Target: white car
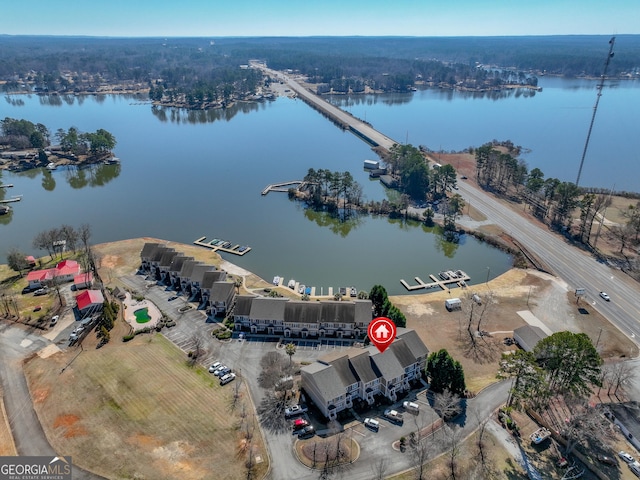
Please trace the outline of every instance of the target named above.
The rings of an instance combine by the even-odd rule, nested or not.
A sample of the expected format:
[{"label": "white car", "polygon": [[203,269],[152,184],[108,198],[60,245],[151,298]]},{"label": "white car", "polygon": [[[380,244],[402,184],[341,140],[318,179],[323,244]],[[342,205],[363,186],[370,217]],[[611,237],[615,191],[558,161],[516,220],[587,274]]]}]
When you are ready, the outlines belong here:
[{"label": "white car", "polygon": [[599,292],[600,297],[604,299],[605,301],[609,302],[610,300],[610,299],[609,295],[605,292],[601,291],[602,292]]},{"label": "white car", "polygon": [[618,452],[619,457],[622,458],[625,462],[630,464],[634,462],[635,460],[633,456],[624,451],[619,451],[621,452]]},{"label": "white car", "polygon": [[379,421],[369,418],[365,418],[364,423],[365,426],[372,430],[376,432],[379,430]]},{"label": "white car", "polygon": [[217,361],[218,362],[214,362],[208,369],[209,373],[214,373],[216,369],[217,369],[222,366],[221,362]]},{"label": "white car", "polygon": [[306,412],[307,410],[308,409],[299,405],[292,405],[294,406],[286,407],[285,410],[285,415],[286,417],[290,417],[298,415]]},{"label": "white car", "polygon": [[59,319],[59,315],[56,315],[51,318],[50,325],[52,327],[56,325]]},{"label": "white car", "polygon": [[234,380],[236,377],[235,373],[229,373],[225,375],[220,379],[220,385],[224,385]]}]

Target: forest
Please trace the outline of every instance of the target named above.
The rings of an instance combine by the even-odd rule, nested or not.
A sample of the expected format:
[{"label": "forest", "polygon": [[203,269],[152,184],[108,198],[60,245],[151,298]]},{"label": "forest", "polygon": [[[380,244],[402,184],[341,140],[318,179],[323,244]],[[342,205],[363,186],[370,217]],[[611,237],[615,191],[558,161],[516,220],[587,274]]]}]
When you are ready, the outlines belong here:
[{"label": "forest", "polygon": [[[147,91],[155,102],[175,102],[178,98],[183,106],[198,108],[224,106],[230,101],[247,98],[256,93],[262,82],[261,74],[245,66],[253,59],[264,61],[271,69],[297,71],[307,76],[310,82],[324,85],[336,92],[344,91],[361,92],[366,86],[376,91],[407,91],[419,83],[447,88],[497,89],[506,84],[536,86],[539,75],[600,77],[608,51],[610,36],[478,37],[320,37],[212,38],[128,38],[9,36],[0,36],[0,84],[4,92],[32,91],[40,93],[96,93],[101,85],[111,85],[122,91]],[[637,78],[640,74],[640,35],[621,35],[616,38],[615,59],[609,66],[608,76],[616,78]]]}]

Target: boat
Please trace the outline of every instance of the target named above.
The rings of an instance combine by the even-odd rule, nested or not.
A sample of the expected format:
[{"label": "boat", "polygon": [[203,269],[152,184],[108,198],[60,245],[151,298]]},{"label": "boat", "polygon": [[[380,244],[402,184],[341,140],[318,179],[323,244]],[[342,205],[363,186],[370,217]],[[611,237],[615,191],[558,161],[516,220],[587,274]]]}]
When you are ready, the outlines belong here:
[{"label": "boat", "polygon": [[57,165],[53,162],[51,162],[45,167],[49,170],[55,170],[57,167]]},{"label": "boat", "polygon": [[242,246],[238,249],[238,252],[241,252],[239,253],[243,252],[248,249],[248,246]]},{"label": "boat", "polygon": [[305,289],[305,294],[307,295],[311,295],[312,288],[308,286]]},{"label": "boat", "polygon": [[288,283],[288,288],[293,289],[295,288],[295,283],[296,283],[294,279],[291,279]]},{"label": "boat", "polygon": [[118,164],[120,163],[120,159],[119,158],[114,156],[104,161],[105,164]]},{"label": "boat", "polygon": [[208,243],[211,245],[216,245],[214,244],[220,240],[216,238],[212,240]]},{"label": "boat", "polygon": [[226,242],[222,244],[222,248],[228,249],[232,244],[231,242],[226,241]]},{"label": "boat", "polygon": [[346,287],[340,287],[339,290],[340,295],[345,296],[347,294],[347,290]]},{"label": "boat", "polygon": [[280,278],[279,276],[275,276],[273,279],[272,283],[277,286],[280,284]]},{"label": "boat", "polygon": [[301,284],[298,289],[298,293],[300,294],[304,294],[305,292],[305,288],[307,287],[303,284]]},{"label": "boat", "polygon": [[352,297],[356,297],[357,295],[357,289],[353,286],[351,287],[350,288],[350,296]]},{"label": "boat", "polygon": [[543,442],[551,436],[551,432],[546,428],[545,427],[541,427],[530,435],[530,438],[532,443],[537,445],[542,443]]},{"label": "boat", "polygon": [[447,272],[442,271],[440,272],[439,273],[439,277],[443,280],[449,280],[449,276]]}]

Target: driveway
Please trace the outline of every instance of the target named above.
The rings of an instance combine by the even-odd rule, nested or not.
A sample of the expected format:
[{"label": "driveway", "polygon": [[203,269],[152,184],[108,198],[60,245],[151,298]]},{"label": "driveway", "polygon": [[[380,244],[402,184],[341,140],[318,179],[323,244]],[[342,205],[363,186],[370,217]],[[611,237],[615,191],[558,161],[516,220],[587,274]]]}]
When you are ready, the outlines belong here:
[{"label": "driveway", "polygon": [[[51,446],[48,441],[33,407],[32,401],[22,366],[22,362],[25,358],[51,344],[48,340],[21,325],[2,322],[0,326],[0,378],[4,395],[4,401],[9,422],[18,454],[22,456],[49,456],[64,455],[64,452],[56,452]],[[73,479],[91,480],[104,478],[81,469],[73,465]]]}]

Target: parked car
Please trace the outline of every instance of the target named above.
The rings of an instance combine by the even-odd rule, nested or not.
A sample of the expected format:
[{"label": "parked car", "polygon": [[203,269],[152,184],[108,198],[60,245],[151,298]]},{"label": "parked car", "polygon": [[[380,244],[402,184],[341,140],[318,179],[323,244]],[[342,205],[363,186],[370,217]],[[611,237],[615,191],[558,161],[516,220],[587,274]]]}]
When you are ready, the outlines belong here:
[{"label": "parked car", "polygon": [[619,451],[621,452],[618,452],[619,457],[623,459],[626,463],[630,464],[634,462],[635,460],[633,456],[624,451]]},{"label": "parked car", "polygon": [[307,412],[307,408],[300,405],[292,405],[294,406],[286,407],[285,410],[285,417],[292,417]]},{"label": "parked car", "polygon": [[602,292],[599,292],[600,297],[604,299],[605,301],[609,302],[610,300],[610,299],[609,295],[605,292],[601,291]]},{"label": "parked car", "polygon": [[76,332],[70,334],[69,341],[73,342],[77,340],[78,340],[79,336]]},{"label": "parked car", "polygon": [[308,425],[303,428],[302,428],[298,434],[299,439],[309,438],[313,437],[315,434],[315,430],[313,426],[309,425]]},{"label": "parked car", "polygon": [[215,376],[221,377],[231,372],[231,369],[225,365],[222,365],[224,366],[218,368],[214,373]]},{"label": "parked car", "polygon": [[39,288],[41,289],[37,289],[34,293],[34,296],[40,296],[48,294],[49,291],[48,288]]},{"label": "parked car", "polygon": [[59,319],[59,315],[56,315],[51,318],[50,325],[52,327],[56,325]]},{"label": "parked car", "polygon": [[33,288],[26,286],[22,291],[21,293],[24,295],[25,294],[31,293],[33,290]]},{"label": "parked car", "polygon": [[229,373],[220,378],[220,385],[225,385],[230,382],[234,380],[236,377],[235,373]]},{"label": "parked car", "polygon": [[379,430],[379,423],[377,420],[369,418],[365,418],[364,423],[365,426],[370,429],[376,432]]},{"label": "parked car", "polygon": [[86,318],[81,321],[81,326],[84,326],[82,327],[89,325],[93,320],[93,319],[89,317],[90,318]]},{"label": "parked car", "polygon": [[169,303],[170,302],[175,300],[179,297],[175,296],[172,296],[168,298]]},{"label": "parked car", "polygon": [[35,309],[32,311],[37,312],[41,310],[42,310],[42,306],[40,305],[37,306],[33,308]]},{"label": "parked car", "polygon": [[78,334],[82,333],[85,329],[86,328],[82,326],[78,326],[80,327],[75,328],[72,333],[74,334]]},{"label": "parked car", "polygon": [[309,425],[309,422],[306,420],[302,418],[297,418],[293,423],[293,429],[295,430],[299,430]]},{"label": "parked car", "polygon": [[607,455],[599,454],[597,456],[598,461],[602,463],[615,466],[616,464],[617,466],[617,462],[615,458]]},{"label": "parked car", "polygon": [[463,180],[466,180],[468,177],[464,175],[463,174],[460,178]]},{"label": "parked car", "polygon": [[221,362],[217,361],[216,361],[208,368],[209,373],[214,373],[216,369],[217,369],[222,366]]},{"label": "parked car", "polygon": [[415,414],[419,413],[419,404],[413,402],[405,401],[404,403],[403,401],[403,406],[405,409],[407,411]]}]

